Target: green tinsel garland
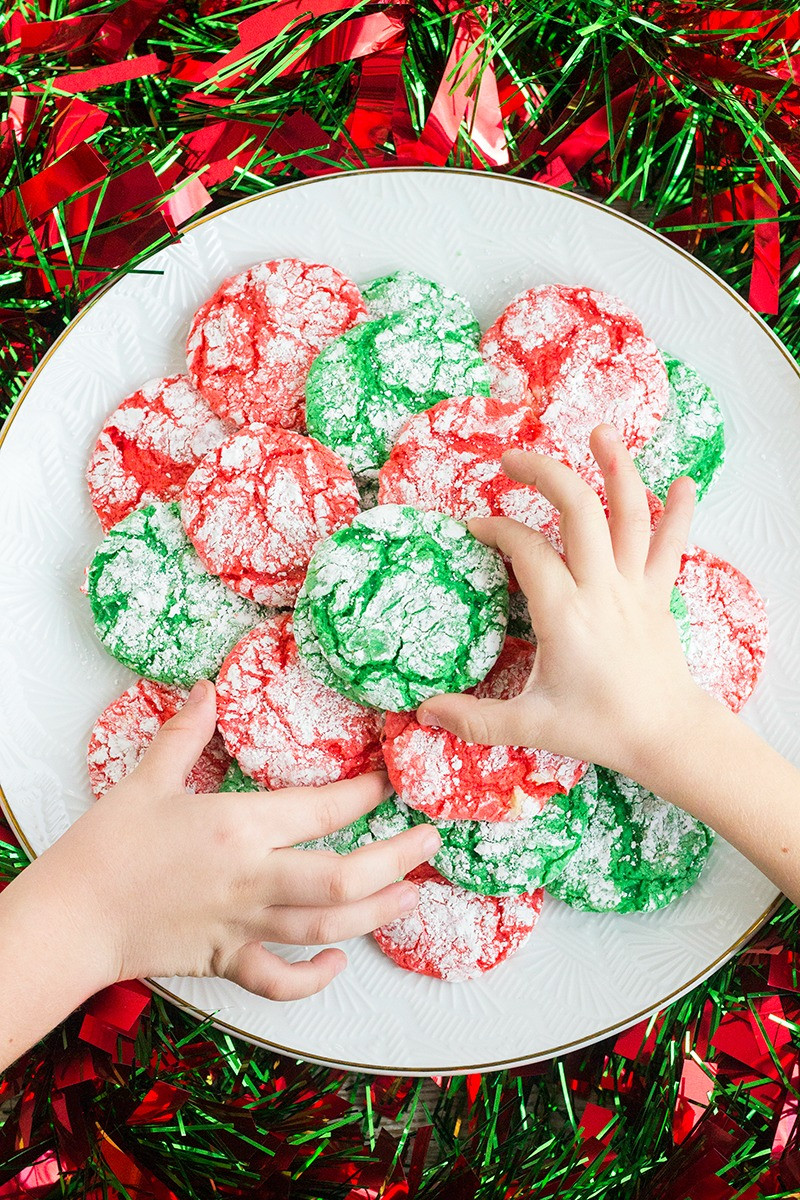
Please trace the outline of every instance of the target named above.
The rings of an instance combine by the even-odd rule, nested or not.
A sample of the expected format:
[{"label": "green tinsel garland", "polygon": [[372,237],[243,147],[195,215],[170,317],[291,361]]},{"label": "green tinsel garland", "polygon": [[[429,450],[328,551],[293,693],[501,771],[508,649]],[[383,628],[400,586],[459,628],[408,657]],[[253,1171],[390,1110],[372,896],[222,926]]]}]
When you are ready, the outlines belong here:
[{"label": "green tinsel garland", "polygon": [[[713,1200],[797,1195],[800,1171],[792,1143],[780,1162],[770,1154],[780,1103],[798,1089],[777,1050],[765,1071],[737,1072],[707,1045],[716,1025],[733,1014],[761,1030],[763,998],[781,994],[785,1026],[796,1044],[800,1004],[790,983],[779,990],[767,980],[773,946],[787,963],[800,953],[795,910],[786,904],[760,935],[760,953],[745,951],[653,1022],[650,1040],[634,1057],[614,1051],[614,1040],[526,1070],[442,1081],[377,1080],[292,1064],[194,1022],[156,997],[139,1030],[131,1066],[94,1050],[94,1077],[75,1085],[72,1142],[54,1105],[64,1068],[81,1050],[79,1014],[47,1038],[0,1087],[0,1196],[137,1197],[285,1196],[294,1198],[406,1196],[455,1200],[558,1196],[621,1200],[706,1200],[715,1169]],[[726,281],[748,296],[760,218],[737,198],[755,188],[774,190],[780,245],[780,312],[766,318],[793,353],[800,354],[800,245],[797,240],[800,128],[798,33],[774,37],[797,6],[780,2],[767,12],[728,2],[634,4],[597,0],[550,3],[511,0],[488,9],[463,4],[481,27],[481,53],[494,67],[501,89],[510,174],[538,174],[590,116],[605,108],[610,135],[570,171],[573,186],[676,238]],[[237,42],[236,24],[266,7],[261,0],[152,3],[152,16],[125,56],[155,54],[172,69],[93,91],[90,98],[108,117],[88,142],[108,163],[112,179],[138,163],[150,162],[171,195],[170,167],[186,163],[185,135],[231,117],[263,130],[263,141],[253,134],[230,175],[208,183],[213,209],[335,163],[356,168],[374,160],[348,136],[346,121],[357,101],[361,64],[347,61],[281,78],[280,69],[319,43],[344,17],[377,11],[369,2],[303,22],[248,56],[254,71],[232,89],[222,110],[187,96],[204,88],[178,68],[189,59],[217,59]],[[44,351],[89,297],[142,262],[164,238],[153,240],[89,281],[79,266],[88,235],[68,233],[69,198],[57,206],[47,239],[28,221],[29,244],[7,236],[0,247],[0,346],[4,415]],[[13,0],[0,18],[8,45],[1,79],[8,111],[27,96],[20,136],[0,137],[0,192],[8,196],[42,169],[55,96],[52,79],[107,62],[93,43],[18,57],[19,23],[117,13],[119,3]],[[421,133],[453,43],[453,12],[429,0],[402,7],[408,37],[401,65],[411,127]],[[693,1051],[699,1064],[719,1064],[703,1117],[676,1147],[673,1137],[682,1071]],[[84,1165],[23,1186],[20,1173],[66,1145]],[[287,117],[299,111],[314,119],[323,136],[319,145],[276,143]],[[448,161],[453,166],[486,166],[468,127],[463,124]],[[150,197],[89,231],[112,232],[157,209],[164,197]],[[0,879],[10,879],[26,862],[9,840],[0,842]],[[611,1126],[586,1133],[587,1104],[613,1114]],[[392,160],[394,140],[388,131],[375,148]],[[56,279],[51,264],[60,257],[67,265]],[[730,198],[728,213],[714,207],[719,196]]]}]

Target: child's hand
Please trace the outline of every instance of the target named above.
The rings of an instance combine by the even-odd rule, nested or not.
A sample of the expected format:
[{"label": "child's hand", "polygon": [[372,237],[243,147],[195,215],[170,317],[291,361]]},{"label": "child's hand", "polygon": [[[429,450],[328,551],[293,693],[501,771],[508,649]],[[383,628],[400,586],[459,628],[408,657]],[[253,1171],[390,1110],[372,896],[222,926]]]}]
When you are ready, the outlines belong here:
[{"label": "child's hand", "polygon": [[524,693],[511,700],[480,699],[467,695],[443,695],[424,702],[417,715],[422,724],[439,725],[470,742],[531,745],[607,766],[636,778],[648,775],[650,758],[662,752],[679,715],[683,721],[712,703],[690,677],[669,603],[689,529],[694,503],[694,483],[686,477],[676,480],[669,492],[665,512],[652,541],[646,491],[630,456],[613,428],[601,425],[592,434],[591,447],[604,476],[609,510],[608,520],[599,497],[576,473],[552,458],[512,450],[503,458],[504,469],[511,478],[537,487],[559,510],[566,564],[543,535],[507,518],[475,519],[468,526],[475,536],[505,553],[527,598],[538,645],[534,668]]},{"label": "child's hand", "polygon": [[196,685],[183,709],[162,727],[137,769],[96,803],[29,870],[39,874],[39,888],[54,887],[74,922],[94,942],[95,985],[143,975],[220,975],[270,999],[285,1000],[306,996],[324,988],[347,964],[342,950],[324,949],[308,961],[291,964],[261,947],[261,941],[314,946],[361,935],[415,907],[418,890],[401,877],[439,849],[438,833],[424,825],[347,855],[294,849],[295,844],[338,829],[371,810],[389,794],[384,775],[378,773],[318,788],[295,788],[273,793],[186,794],[183,782],[215,729],[214,688],[207,682]]}]

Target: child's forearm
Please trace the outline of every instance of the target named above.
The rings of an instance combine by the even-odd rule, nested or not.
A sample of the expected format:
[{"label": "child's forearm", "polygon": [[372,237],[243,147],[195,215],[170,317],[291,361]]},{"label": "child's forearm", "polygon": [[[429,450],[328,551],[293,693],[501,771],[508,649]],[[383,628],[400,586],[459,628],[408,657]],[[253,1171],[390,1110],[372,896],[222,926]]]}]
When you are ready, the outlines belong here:
[{"label": "child's forearm", "polygon": [[0,1072],[95,992],[111,982],[109,960],[99,943],[103,924],[92,912],[94,901],[79,878],[68,882],[73,894],[65,896],[58,862],[45,855],[25,871],[0,894],[0,980],[2,984],[2,1004],[0,1008]]},{"label": "child's forearm", "polygon": [[678,717],[628,769],[628,773],[656,794],[676,804],[716,830],[767,874],[792,901],[800,903],[800,773],[736,716],[712,698],[703,696],[696,706]]}]

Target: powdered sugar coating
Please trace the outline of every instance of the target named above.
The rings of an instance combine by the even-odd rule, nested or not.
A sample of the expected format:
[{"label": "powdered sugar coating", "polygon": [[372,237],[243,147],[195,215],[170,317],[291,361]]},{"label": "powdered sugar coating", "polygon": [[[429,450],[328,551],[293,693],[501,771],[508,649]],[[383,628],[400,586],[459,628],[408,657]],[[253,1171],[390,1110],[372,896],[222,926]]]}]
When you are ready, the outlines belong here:
[{"label": "powdered sugar coating", "polygon": [[454,333],[439,327],[429,310],[413,314],[406,313],[360,324],[329,344],[314,361],[309,372],[306,387],[306,416],[309,433],[339,453],[356,476],[374,475],[386,459],[405,419],[448,396],[489,392],[489,373],[476,348]]},{"label": "powdered sugar coating", "polygon": [[[89,741],[87,759],[90,785],[95,798],[99,798],[134,770],[163,724],[181,708],[188,695],[187,690],[144,679],[140,679],[106,707],[95,722]],[[219,733],[215,732],[186,778],[186,790],[193,793],[211,793],[219,791],[230,762]]]},{"label": "powdered sugar coating", "polygon": [[690,475],[697,482],[697,500],[702,498],[724,459],[725,442],[723,421],[719,406],[712,392],[692,367],[676,358],[664,356],[669,382],[669,401],[667,410],[655,433],[636,458],[636,464],[645,483],[660,499],[665,500],[671,483],[682,474]]},{"label": "powdered sugar coating", "polygon": [[457,520],[466,521],[474,517],[508,516],[544,533],[560,548],[557,510],[536,488],[512,480],[501,469],[501,456],[510,448],[546,453],[569,465],[569,458],[550,431],[541,425],[526,404],[479,395],[445,398],[429,409],[411,417],[403,426],[379,475],[379,503],[411,504],[424,509],[447,513]]},{"label": "powdered sugar coating", "polygon": [[[390,781],[406,803],[434,818],[447,820],[514,821],[532,804],[541,808],[554,793],[570,791],[588,768],[589,764],[549,752],[526,747],[469,744],[447,731],[420,725],[413,713],[387,713],[383,733],[383,750]],[[535,647],[514,637],[507,637],[499,658],[485,679],[472,691],[480,698],[509,699],[521,693],[533,667]]]},{"label": "powdered sugar coating", "polygon": [[265,614],[255,604],[229,590],[220,579],[207,573],[184,531],[177,503],[157,503],[136,510],[108,531],[88,567],[86,588],[98,637],[113,657],[143,676],[188,687],[201,678],[214,678],[231,646]]},{"label": "powdered sugar coating", "polygon": [[259,263],[225,281],[195,315],[187,338],[187,363],[191,379],[215,412],[239,424],[260,421],[290,429],[303,428],[303,391],[311,362],[328,342],[352,326],[366,311],[357,286],[332,266],[285,258]]},{"label": "powdered sugar coating", "polygon": [[411,270],[400,270],[374,280],[363,289],[363,297],[370,319],[378,319],[400,313],[413,313],[423,309],[432,312],[437,325],[476,345],[480,336],[479,324],[467,301],[456,292],[422,276]]},{"label": "powdered sugar coating", "polygon": [[662,908],[683,894],[697,879],[708,857],[713,840],[713,832],[681,809],[657,797],[630,779],[598,767],[598,802],[580,845],[560,875],[548,884],[548,890],[574,908],[591,911],[646,912]]},{"label": "powdered sugar coating", "polygon": [[357,516],[352,524],[319,544],[313,556],[295,609],[294,628],[300,654],[312,672],[356,701],[395,711],[416,707],[423,699],[443,691],[461,691],[479,682],[495,663],[504,639],[508,608],[507,574],[499,554],[475,540],[462,525],[441,514],[392,505],[379,506]]},{"label": "powdered sugar coating", "polygon": [[595,771],[591,766],[569,793],[553,795],[542,807],[537,799],[523,802],[516,819],[511,821],[436,821],[442,841],[441,847],[432,862],[445,877],[465,888],[489,895],[508,895],[526,892],[547,885],[562,872],[580,844],[596,803],[597,783]]},{"label": "powdered sugar coating", "polygon": [[357,776],[382,766],[379,732],[379,714],[373,709],[366,709],[320,683],[299,660],[290,613],[270,617],[241,638],[221,667],[217,683],[218,724],[226,747],[244,772],[269,789],[297,786],[315,786]]},{"label": "powdered sugar coating", "polygon": [[155,501],[176,499],[190,474],[204,454],[223,440],[231,430],[230,424],[218,419],[186,375],[175,375],[160,379],[153,379],[123,401],[104,423],[88,464],[86,478],[92,504],[105,532],[137,507]]},{"label": "powdered sugar coating", "polygon": [[765,658],[768,639],[768,623],[764,602],[752,584],[740,571],[724,560],[698,547],[690,547],[684,558],[676,586],[685,600],[690,624],[691,643],[687,659],[692,676],[699,685],[734,712],[740,711],[756,686]]},{"label": "powdered sugar coating", "polygon": [[260,603],[283,607],[293,604],[315,547],[320,540],[350,522],[359,510],[359,495],[348,468],[337,454],[304,435],[272,426],[253,424],[233,434],[206,455],[187,481],[180,504],[183,524],[203,564],[234,590]]},{"label": "powdered sugar coating", "polygon": [[408,876],[419,888],[419,904],[412,912],[376,930],[373,935],[384,953],[402,968],[455,983],[474,978],[496,966],[520,948],[533,930],[541,909],[543,894],[540,890],[527,895],[501,898],[477,895],[446,881],[429,867],[422,867]]},{"label": "powdered sugar coating", "polygon": [[515,297],[484,336],[480,347],[491,372],[493,396],[530,403],[535,415],[552,428],[569,451],[573,467],[593,467],[588,438],[592,428],[604,421],[616,427],[630,451],[638,450],[653,435],[668,404],[668,381],[664,362],[654,342],[644,334],[640,320],[617,297],[582,287],[546,285],[532,288]]}]

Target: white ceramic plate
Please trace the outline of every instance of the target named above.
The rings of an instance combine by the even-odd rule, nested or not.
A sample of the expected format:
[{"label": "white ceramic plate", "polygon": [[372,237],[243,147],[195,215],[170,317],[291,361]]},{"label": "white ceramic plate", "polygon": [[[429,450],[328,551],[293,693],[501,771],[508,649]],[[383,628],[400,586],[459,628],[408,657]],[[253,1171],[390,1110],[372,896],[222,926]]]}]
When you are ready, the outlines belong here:
[{"label": "white ceramic plate", "polygon": [[[89,805],[85,745],[94,718],[134,677],[105,654],[92,631],[88,605],[78,588],[99,534],[82,476],[98,428],[120,399],[151,377],[184,369],[184,338],[192,313],[225,277],[260,259],[293,255],[330,262],[360,282],[400,267],[411,267],[465,293],[485,327],[518,290],[543,282],[582,284],[616,293],[638,314],[660,347],[694,364],[720,399],[727,421],[729,456],[696,519],[695,540],[743,568],[767,600],[772,636],[764,676],[743,718],[800,765],[800,621],[800,404],[799,370],[771,332],[730,289],[671,244],[617,213],[565,192],[497,176],[412,169],[340,175],[282,188],[203,219],[176,245],[158,254],[87,307],[54,346],[30,383],[7,429],[0,456],[0,771],[6,810],[32,852],[41,853]],[[419,1074],[488,1070],[547,1057],[624,1028],[690,988],[742,944],[776,900],[776,888],[732,848],[718,841],[699,883],[670,909],[649,915],[583,915],[548,897],[537,930],[520,953],[480,980],[456,986],[402,972],[366,937],[348,943],[349,969],[318,997],[283,1005],[259,999],[223,980],[160,980],[159,989],[194,1012],[215,1013],[220,1026],[295,1056],[366,1071]],[[125,847],[108,847],[125,870]]]}]

